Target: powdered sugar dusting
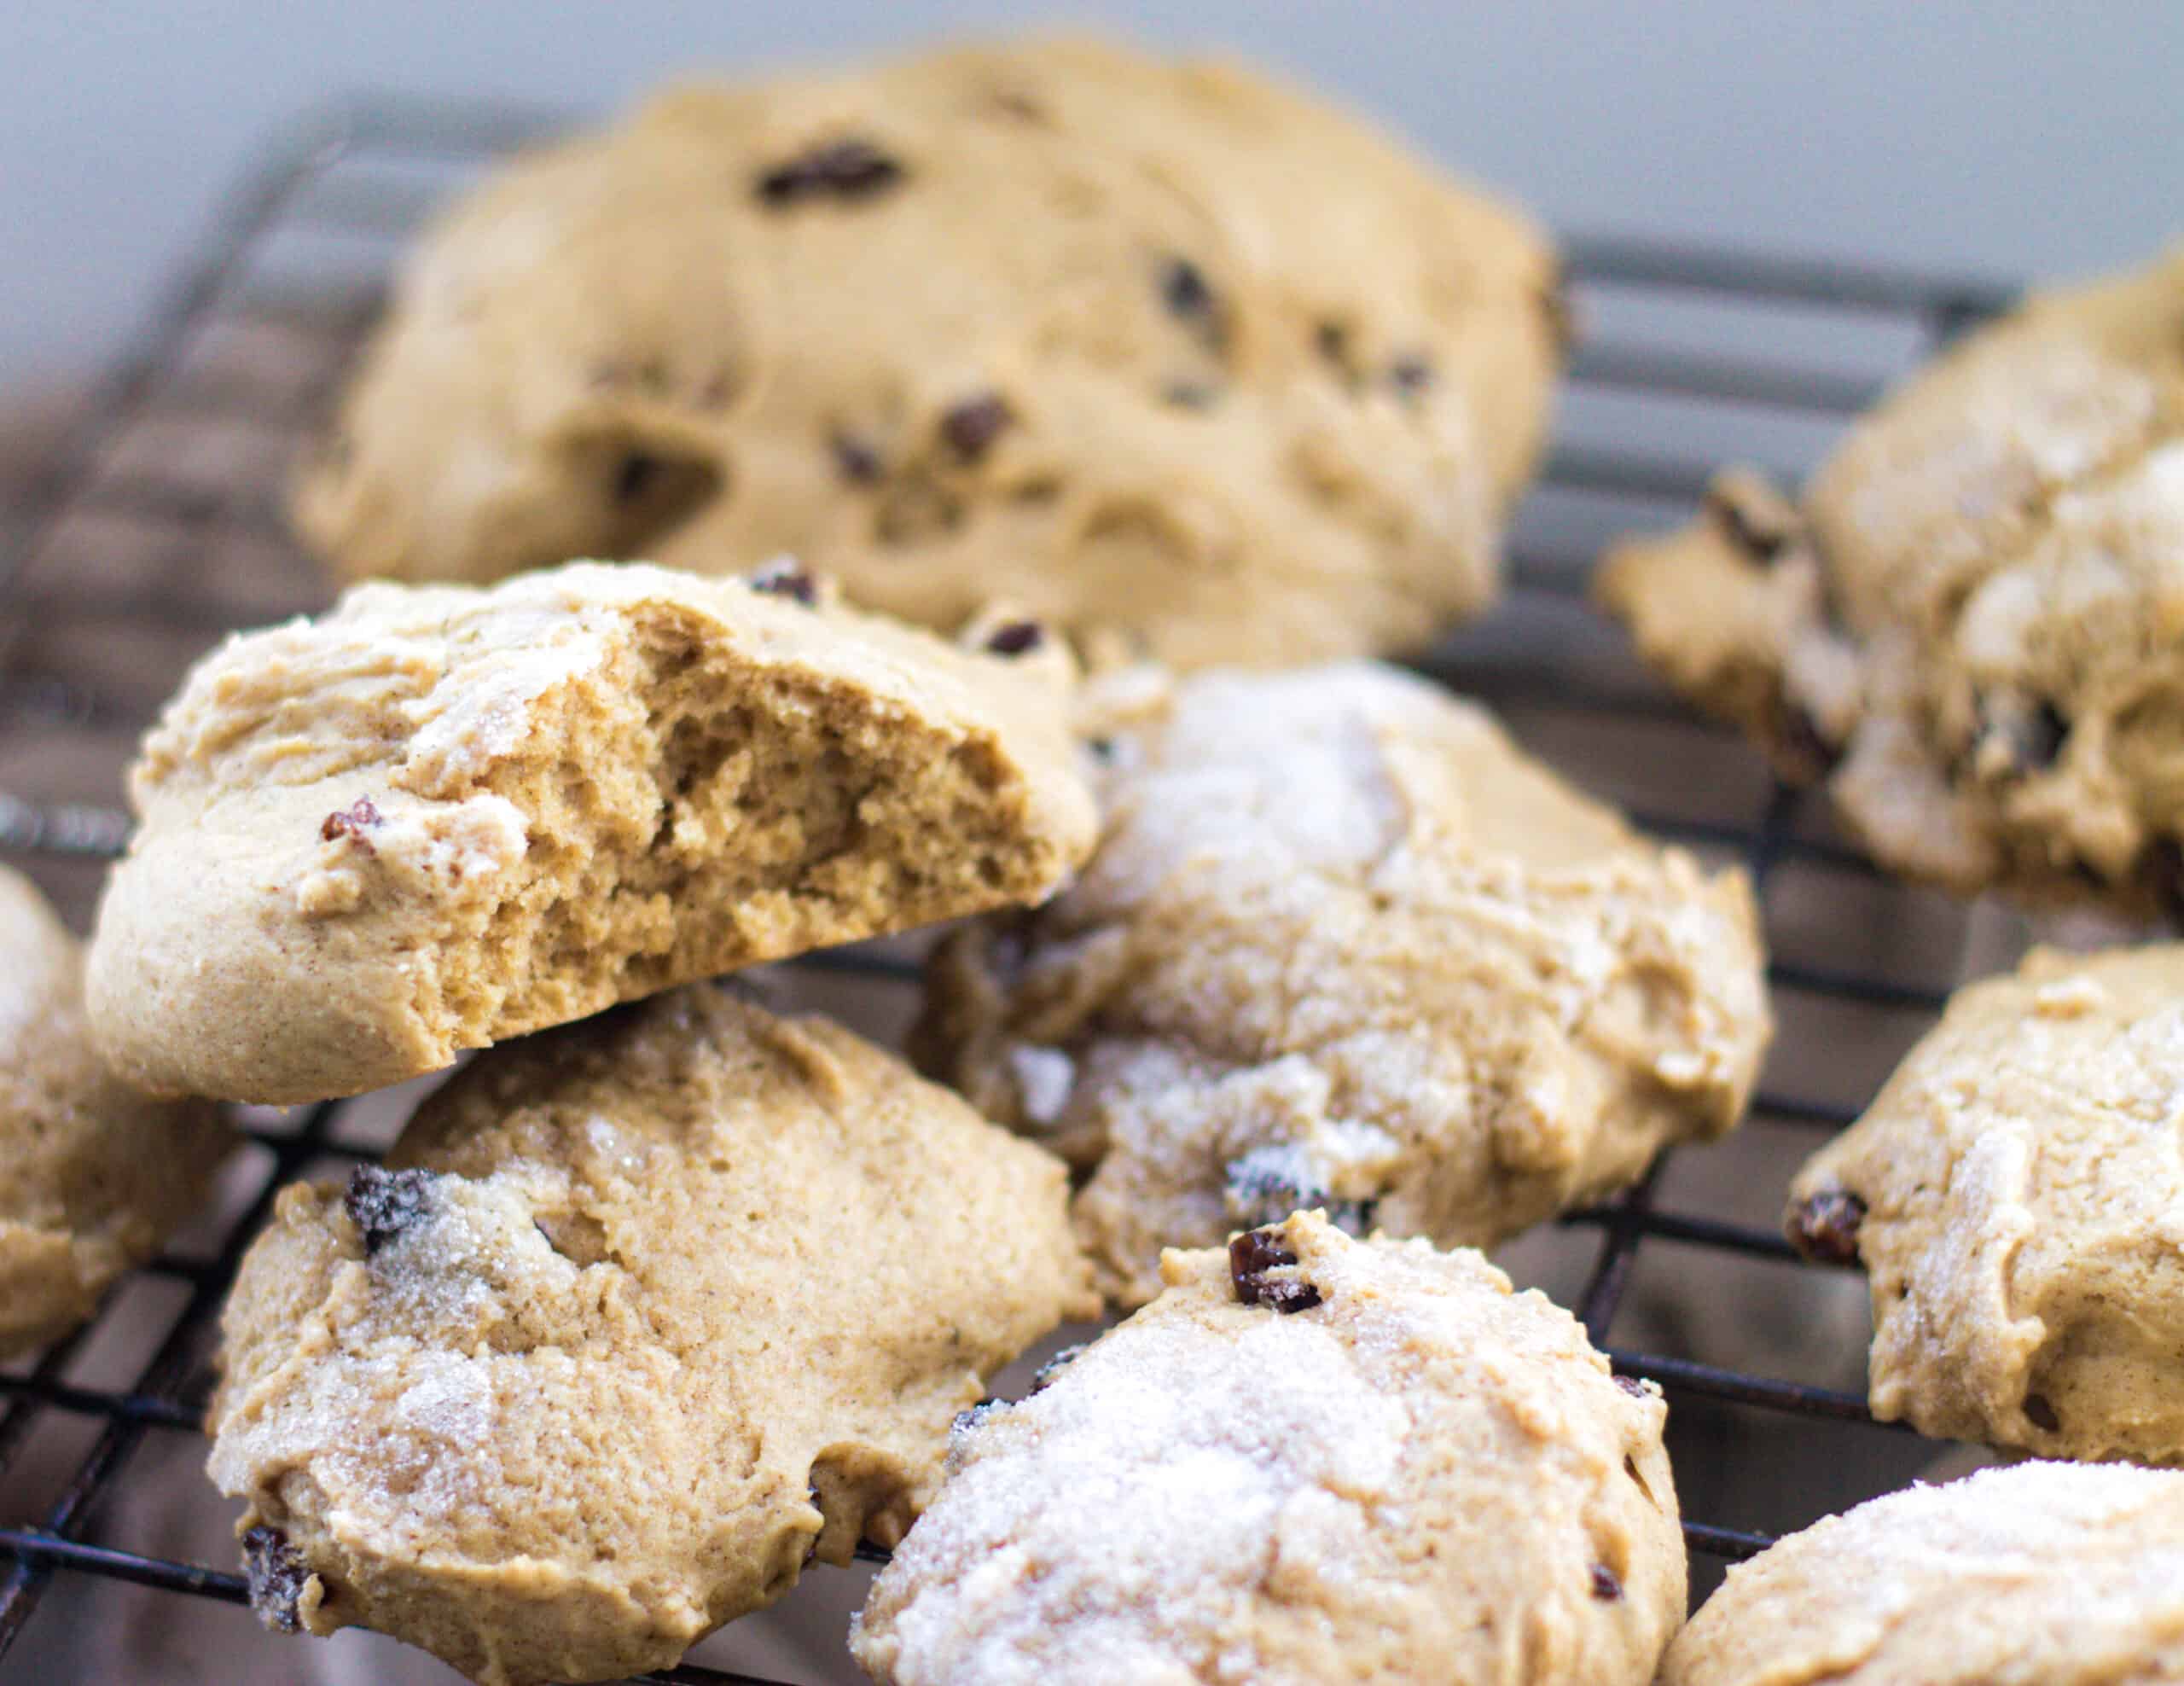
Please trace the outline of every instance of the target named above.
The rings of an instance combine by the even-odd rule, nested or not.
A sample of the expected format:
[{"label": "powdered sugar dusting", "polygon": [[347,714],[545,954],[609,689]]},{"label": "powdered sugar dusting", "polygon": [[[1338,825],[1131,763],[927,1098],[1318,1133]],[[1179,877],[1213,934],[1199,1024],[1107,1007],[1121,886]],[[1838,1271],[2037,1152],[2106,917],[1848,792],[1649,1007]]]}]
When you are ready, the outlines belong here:
[{"label": "powdered sugar dusting", "polygon": [[[1511,1294],[1507,1279],[1475,1253],[1438,1253],[1424,1241],[1354,1242],[1316,1217],[1298,1216],[1267,1237],[1319,1297],[1291,1314],[1238,1299],[1227,1252],[1168,1255],[1164,1297],[1095,1343],[1027,1400],[989,1410],[956,1438],[945,1485],[879,1578],[851,1637],[858,1660],[892,1686],[1037,1686],[1048,1682],[1234,1682],[1327,1678],[1327,1656],[1374,1658],[1376,1678],[1396,1677],[1485,1678],[1504,1654],[1495,1630],[1513,1615],[1565,1624],[1564,1660],[1587,1667],[1607,1654],[1577,1637],[1582,1625],[1639,1620],[1636,1666],[1582,1678],[1643,1678],[1683,1604],[1674,1509],[1656,1509],[1623,1465],[1635,1454],[1664,1490],[1658,1402],[1617,1388],[1573,1319],[1536,1294]],[[1593,1528],[1616,1529],[1633,1596],[1616,1610],[1603,1608],[1583,1578]],[[1674,1553],[1670,1573],[1657,1575],[1654,1550]]]}]

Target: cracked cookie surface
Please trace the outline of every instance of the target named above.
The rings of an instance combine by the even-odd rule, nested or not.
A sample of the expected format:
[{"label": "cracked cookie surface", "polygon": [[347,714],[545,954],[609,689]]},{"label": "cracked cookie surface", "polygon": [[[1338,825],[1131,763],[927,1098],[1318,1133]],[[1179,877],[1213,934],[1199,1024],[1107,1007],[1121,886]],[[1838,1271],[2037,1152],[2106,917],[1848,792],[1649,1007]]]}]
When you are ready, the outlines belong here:
[{"label": "cracked cookie surface", "polygon": [[1598,593],[1631,626],[1641,651],[1678,689],[1756,734],[1790,777],[1826,777],[1838,811],[1882,864],[1966,894],[1998,885],[2034,902],[2099,898],[2136,915],[2184,909],[2184,250],[2140,272],[2035,299],[1918,373],[1852,430],[1795,506],[1748,472],[1722,476],[1699,522],[1679,535],[1620,545],[1604,563]]},{"label": "cracked cookie surface", "polygon": [[1663,1665],[1659,1686],[2174,1686],[2184,1680],[2184,1473],[2049,1462],[1982,1471],[1960,1481],[1889,1494],[1801,1531],[1728,1571],[1726,1581],[1676,1638]]},{"label": "cracked cookie surface", "polygon": [[843,1565],[860,1537],[892,1544],[935,1487],[952,1417],[981,1397],[985,1378],[1058,1322],[1095,1308],[1066,1226],[1065,1169],[843,1029],[821,1019],[780,1020],[709,984],[678,991],[482,1055],[424,1105],[386,1161],[339,1183],[289,1188],[247,1259],[223,1319],[222,1383],[211,1410],[212,1480],[250,1507],[238,1528],[261,1617],[293,1632],[366,1625],[423,1647],[481,1683],[609,1678],[670,1665],[710,1629],[780,1597],[811,1556]]},{"label": "cracked cookie surface", "polygon": [[233,1138],[216,1108],[206,1102],[155,1101],[117,1078],[96,1053],[84,1009],[80,947],[27,878],[0,867],[0,1358],[47,1345],[90,1317],[113,1281],[149,1255],[202,1201]]},{"label": "cracked cookie surface", "polygon": [[[874,1679],[897,1686],[1017,1686],[1021,1683],[1318,1683],[1389,1679],[1641,1686],[1685,1613],[1686,1561],[1657,1388],[1616,1380],[1573,1318],[1468,1251],[1438,1253],[1425,1241],[1354,1241],[1314,1214],[1296,1214],[1225,1249],[1167,1254],[1159,1298],[1062,1365],[1026,1400],[985,1409],[956,1433],[943,1488],[880,1575],[852,1630],[851,1649]],[[1311,1290],[1309,1301],[1265,1296],[1274,1285]]]},{"label": "cracked cookie surface", "polygon": [[1300,1207],[1326,1206],[1345,1227],[1482,1246],[1637,1177],[1664,1144],[1721,1135],[1737,1121],[1769,1032],[1755,909],[1741,873],[1708,874],[1682,850],[1657,847],[1519,751],[1485,711],[1394,669],[1356,663],[1266,677],[1216,671],[1172,682],[1144,669],[1115,674],[1087,689],[1080,719],[1101,755],[1102,840],[1077,881],[1041,912],[952,933],[934,954],[915,1051],[985,1113],[1053,1145],[1084,1173],[1075,1217],[1110,1294],[1130,1305],[1157,1293],[1162,1246],[1204,1246]]},{"label": "cracked cookie surface", "polygon": [[148,1087],[283,1103],[356,1093],[445,1067],[457,1054],[694,978],[1049,893],[1090,846],[1095,818],[1066,729],[1067,660],[1057,648],[996,654],[839,608],[810,576],[786,564],[741,580],[708,579],[642,565],[573,564],[489,588],[361,586],[324,616],[236,636],[198,664],[144,743],[131,781],[141,827],[104,895],[89,963],[89,1009],[107,1057]]},{"label": "cracked cookie surface", "polygon": [[458,207],[416,253],[348,400],[333,446],[299,485],[299,523],[351,574],[478,580],[576,555],[645,555],[702,572],[736,572],[786,549],[839,578],[858,602],[950,630],[991,597],[1019,602],[1097,661],[1142,651],[1176,666],[1283,663],[1415,647],[1496,591],[1500,520],[1537,458],[1563,331],[1553,253],[1527,218],[1447,178],[1358,121],[1292,89],[1221,62],[1168,62],[1092,41],[1039,40],[952,49],[828,74],[669,92],[615,127],[518,163]]},{"label": "cracked cookie surface", "polygon": [[1809,1160],[1793,1182],[1787,1223],[1793,1241],[1813,1256],[1862,1262],[1871,1281],[1874,1326],[1869,1393],[1877,1416],[1908,1420],[1924,1433],[2025,1450],[2042,1456],[2184,1464],[2184,944],[2079,956],[2036,950],[2015,974],[1960,990],[1939,1025],[1911,1051],[1858,1123]]}]

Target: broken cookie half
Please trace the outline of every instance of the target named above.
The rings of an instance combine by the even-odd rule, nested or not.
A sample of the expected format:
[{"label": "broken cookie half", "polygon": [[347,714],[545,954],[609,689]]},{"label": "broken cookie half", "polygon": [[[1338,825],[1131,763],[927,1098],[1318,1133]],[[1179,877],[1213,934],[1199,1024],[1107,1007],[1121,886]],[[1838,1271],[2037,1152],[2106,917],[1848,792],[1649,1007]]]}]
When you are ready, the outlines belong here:
[{"label": "broken cookie half", "polygon": [[960,645],[839,607],[816,580],[787,563],[742,580],[706,580],[644,565],[575,564],[491,588],[363,586],[324,615],[234,637],[198,666],[146,741],[131,779],[141,828],[107,890],[89,964],[89,1006],[105,1052],[126,1075],[154,1090],[281,1103],[354,1094],[448,1066],[460,1053],[723,970],[1051,894],[1089,851],[1095,821],[1066,729],[1067,660],[1013,621],[980,626]]}]

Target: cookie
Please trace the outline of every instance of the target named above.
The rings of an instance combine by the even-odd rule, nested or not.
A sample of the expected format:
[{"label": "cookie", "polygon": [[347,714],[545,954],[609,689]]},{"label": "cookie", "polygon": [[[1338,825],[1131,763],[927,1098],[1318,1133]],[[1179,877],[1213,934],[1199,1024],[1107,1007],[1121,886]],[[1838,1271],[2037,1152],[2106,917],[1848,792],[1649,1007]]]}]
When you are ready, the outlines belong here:
[{"label": "cookie", "polygon": [[386,1161],[337,1183],[290,1188],[247,1257],[224,1318],[223,1380],[211,1411],[212,1480],[249,1507],[239,1526],[258,1613],[273,1627],[320,1635],[361,1624],[419,1644],[481,1683],[603,1679],[670,1665],[712,1628],[780,1597],[811,1557],[842,1565],[860,1538],[892,1544],[937,1485],[952,1418],[982,1396],[983,1379],[1061,1319],[1095,1310],[1066,1226],[1064,1168],[828,1020],[778,1019],[710,984],[679,991],[481,1055],[424,1105]]},{"label": "cookie", "polygon": [[1907,1420],[1924,1433],[2027,1450],[2042,1456],[2184,1464],[2184,944],[2082,956],[2036,950],[2014,974],[1960,990],[1940,1023],[1913,1049],[1858,1123],[1811,1159],[1793,1182],[1786,1228],[1809,1256],[1862,1263],[1870,1277],[1875,1332],[1870,1360],[1870,1399],[1877,1416]]},{"label": "cookie", "polygon": [[1420,1240],[1355,1241],[1312,1212],[1211,1250],[1166,1255],[1159,1299],[1066,1362],[1031,1398],[985,1408],[957,1427],[941,1493],[897,1551],[851,1629],[851,1651],[875,1680],[897,1686],[1002,1686],[1003,1683],[1438,1680],[1643,1685],[1685,1612],[1686,1561],[1657,1388],[1615,1378],[1572,1317],[1467,1250],[1442,1254]]},{"label": "cookie", "polygon": [[1912,379],[1853,431],[1794,506],[1749,473],[1722,477],[1697,524],[1676,536],[1619,546],[1603,565],[1599,595],[1630,624],[1643,654],[1682,691],[1755,733],[1792,779],[1825,777],[1844,819],[1885,866],[1966,894],[1999,886],[2031,902],[2097,899],[2139,915],[2184,905],[2184,250],[2135,275],[2036,299]]},{"label": "cookie", "polygon": [[2184,1680],[2184,1473],[2031,1462],[1888,1495],[1803,1530],[1728,1572],[1726,1582],[1671,1644],[1659,1686],[2173,1686]]},{"label": "cookie", "polygon": [[953,935],[934,953],[915,1053],[987,1113],[1054,1146],[1084,1174],[1075,1218],[1110,1294],[1129,1305],[1156,1294],[1162,1246],[1205,1246],[1301,1207],[1325,1205],[1344,1227],[1483,1246],[1635,1177],[1664,1144],[1721,1135],[1738,1119],[1769,1032],[1754,903],[1740,872],[1708,875],[1684,852],[1656,847],[1522,754],[1484,711],[1396,670],[1357,663],[1262,677],[1216,671],[1170,683],[1146,672],[1121,673],[1095,685],[1084,706],[1105,755],[1103,835],[1092,861],[1072,887],[1032,918],[988,921]]},{"label": "cookie", "polygon": [[0,992],[0,1358],[49,1344],[90,1318],[112,1282],[150,1255],[202,1202],[232,1137],[218,1109],[205,1102],[156,1101],[117,1079],[96,1054],[84,1011],[80,948],[28,879],[0,866],[0,968],[8,981]]},{"label": "cookie", "polygon": [[360,587],[323,617],[235,637],[200,663],[146,741],[131,780],[141,826],[103,900],[89,964],[89,1007],[103,1047],[125,1073],[151,1088],[282,1103],[359,1092],[442,1067],[472,1049],[725,969],[1049,893],[1090,846],[1095,818],[1066,730],[1066,656],[1028,620],[985,633],[1000,650],[955,648],[925,633],[839,608],[793,565],[739,580],[707,580],[651,567],[578,564],[490,588]]},{"label": "cookie", "polygon": [[1538,458],[1562,330],[1554,254],[1528,218],[1444,177],[1359,121],[1294,90],[1222,62],[1167,62],[1093,41],[1041,40],[955,49],[856,69],[668,93],[617,126],[520,161],[455,208],[410,263],[323,455],[301,477],[295,506],[301,529],[350,574],[480,580],[574,555],[641,555],[703,572],[735,572],[784,549],[838,577],[859,602],[949,631],[991,596],[1016,601],[1096,659],[1141,651],[1176,666],[1286,663],[1416,646],[1495,594],[1500,520]]}]

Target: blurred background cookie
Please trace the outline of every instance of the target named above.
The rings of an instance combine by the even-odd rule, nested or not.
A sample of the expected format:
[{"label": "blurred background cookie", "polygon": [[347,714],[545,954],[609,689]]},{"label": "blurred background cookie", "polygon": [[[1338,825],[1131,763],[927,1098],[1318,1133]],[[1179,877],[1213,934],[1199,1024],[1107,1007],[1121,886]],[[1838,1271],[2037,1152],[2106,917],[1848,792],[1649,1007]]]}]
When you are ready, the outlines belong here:
[{"label": "blurred background cookie", "polygon": [[1142,651],[1176,665],[1284,662],[1414,648],[1496,594],[1501,521],[1538,456],[1563,331],[1554,254],[1525,217],[1444,176],[1365,125],[1298,90],[1224,61],[1170,61],[1091,40],[1042,40],[954,49],[834,73],[671,92],[617,126],[516,164],[461,205],[415,252],[325,450],[300,481],[301,528],[349,573],[477,580],[580,555],[650,559],[708,572],[739,572],[784,549],[838,577],[857,602],[950,630],[996,596],[1060,629],[1095,660]]}]

